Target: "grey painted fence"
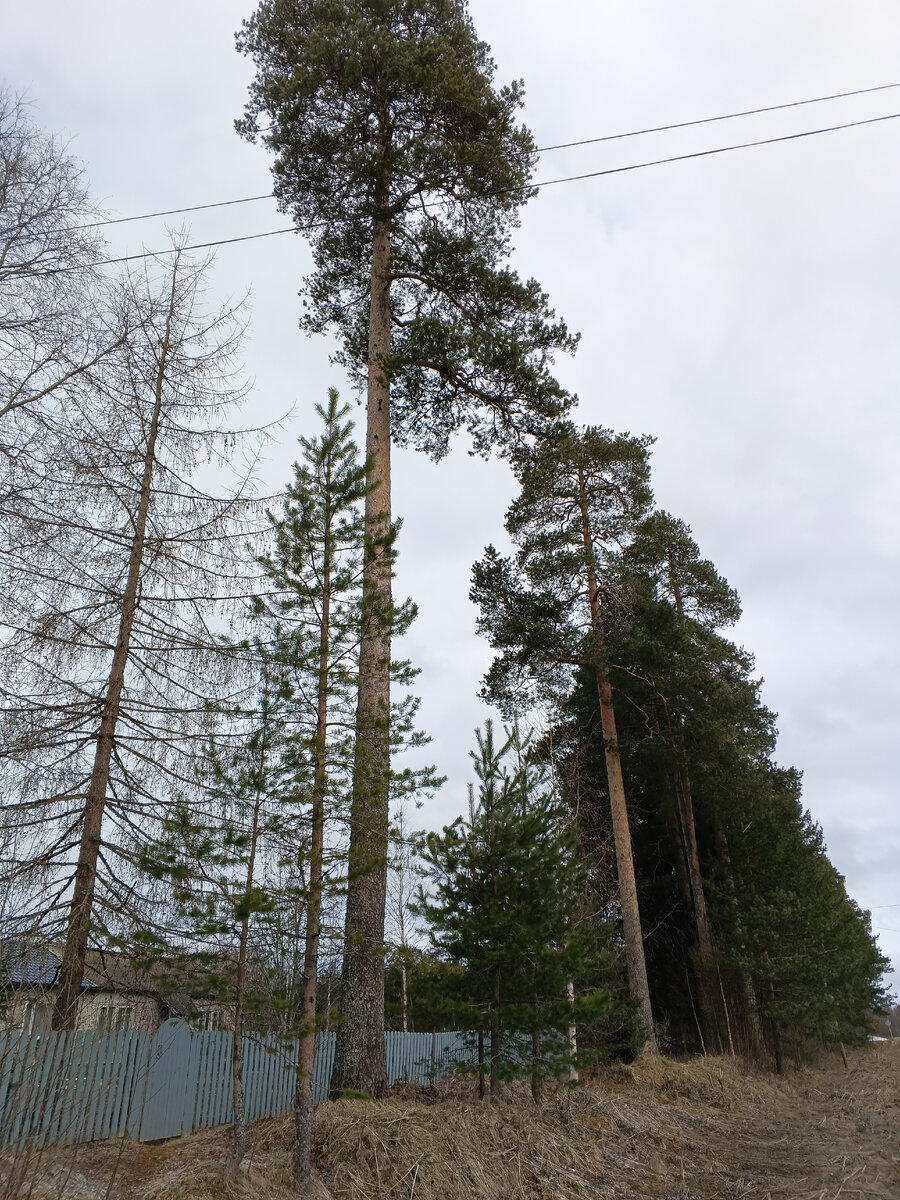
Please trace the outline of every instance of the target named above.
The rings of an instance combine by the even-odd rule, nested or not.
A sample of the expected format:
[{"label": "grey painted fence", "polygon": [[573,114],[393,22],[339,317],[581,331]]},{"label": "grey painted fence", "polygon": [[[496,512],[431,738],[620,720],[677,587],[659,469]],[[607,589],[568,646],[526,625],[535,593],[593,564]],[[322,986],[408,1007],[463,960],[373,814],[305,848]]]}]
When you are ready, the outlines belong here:
[{"label": "grey painted fence", "polygon": [[[40,1035],[0,1032],[0,1150],[22,1144],[73,1144],[123,1135],[145,1141],[176,1136],[232,1120],[231,1063],[231,1034],[193,1031],[181,1020],[169,1020],[153,1035],[142,1033],[54,1032]],[[248,1120],[287,1112],[293,1096],[297,1042],[246,1035],[244,1051],[245,1112]],[[406,1079],[424,1084],[447,1074],[456,1063],[473,1060],[472,1043],[463,1033],[386,1033],[388,1083]],[[334,1033],[317,1035],[313,1083],[316,1103],[326,1098],[334,1057]]]}]

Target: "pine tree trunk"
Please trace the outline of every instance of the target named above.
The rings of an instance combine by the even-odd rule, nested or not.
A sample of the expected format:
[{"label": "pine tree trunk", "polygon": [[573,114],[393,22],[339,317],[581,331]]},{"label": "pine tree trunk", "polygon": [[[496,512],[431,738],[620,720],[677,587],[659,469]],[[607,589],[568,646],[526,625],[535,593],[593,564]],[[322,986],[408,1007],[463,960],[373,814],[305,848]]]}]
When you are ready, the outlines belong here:
[{"label": "pine tree trunk", "polygon": [[684,851],[699,951],[703,963],[711,963],[713,954],[712,939],[704,888],[700,870],[698,846],[686,754],[680,734],[675,733],[676,779],[676,793],[680,826],[683,839]]},{"label": "pine tree trunk", "polygon": [[246,968],[246,930],[242,930],[242,934],[238,972],[238,982],[232,1042],[232,1088],[233,1110],[233,1145],[226,1161],[226,1172],[231,1178],[235,1177],[246,1153],[247,1137],[245,1114],[243,1076],[243,1058],[244,984]]},{"label": "pine tree trunk", "polygon": [[679,730],[673,736],[673,755],[675,759],[675,789],[679,831],[685,875],[687,879],[690,908],[693,914],[697,943],[696,961],[694,975],[697,985],[697,994],[706,1046],[723,1051],[720,1015],[713,976],[714,969],[712,938],[700,866],[686,754]]},{"label": "pine tree trunk", "polygon": [[309,884],[301,1008],[301,1022],[294,1103],[294,1131],[292,1152],[294,1182],[300,1196],[312,1195],[311,1158],[314,1115],[313,1090],[319,945],[323,896],[324,823],[327,776],[328,707],[330,665],[331,561],[331,524],[328,520],[325,537],[323,595],[320,629],[320,647],[317,689],[317,712]]},{"label": "pine tree trunk", "polygon": [[163,389],[168,362],[174,306],[175,275],[173,271],[172,294],[154,382],[154,403],[145,446],[141,487],[129,556],[128,571],[122,598],[122,609],[100,725],[97,733],[92,771],[83,813],[81,837],[56,1000],[52,1018],[52,1029],[71,1031],[76,1029],[79,999],[94,905],[97,867],[115,737],[138,600],[146,537],[146,526],[151,500],[156,448],[163,401]]},{"label": "pine tree trunk", "polygon": [[[756,995],[752,980],[745,971],[741,971],[741,989],[743,994],[746,1022],[749,1033],[751,1053],[759,1060],[766,1058],[765,1039]],[[716,854],[724,875],[730,903],[735,910],[740,907],[735,886],[730,852],[726,835],[718,810],[715,806],[712,813],[713,823],[713,838]],[[736,932],[741,939],[740,948],[744,952],[743,933],[739,916],[736,917]]]},{"label": "pine tree trunk", "polygon": [[[247,1149],[247,1131],[245,1114],[243,1070],[244,1054],[244,1017],[246,1005],[247,971],[250,925],[249,914],[242,918],[238,949],[238,958],[235,985],[235,1013],[232,1043],[233,1146],[226,1162],[226,1171],[232,1178],[236,1175]],[[255,866],[260,829],[260,821],[263,802],[262,780],[268,748],[266,732],[268,727],[264,724],[262,741],[259,750],[259,777],[252,813],[249,849],[245,882],[245,897],[254,886]]]},{"label": "pine tree trunk", "polygon": [[[721,1053],[722,1049],[718,1004],[715,998],[712,980],[713,962],[713,946],[705,894],[700,867],[688,761],[682,730],[679,724],[673,731],[671,741],[675,766],[675,787],[678,809],[678,817],[687,872],[698,947],[698,968],[695,976],[698,982],[698,996],[707,1044],[717,1043]],[[672,550],[670,545],[667,549],[667,562],[670,585],[679,617],[684,618],[684,605]],[[727,1011],[724,1019],[729,1025]]]},{"label": "pine tree trunk", "polygon": [[[780,1027],[776,1019],[771,1017],[769,1021],[775,1060],[776,1071],[778,1075],[784,1075],[786,1071],[783,1043]],[[774,1001],[775,997],[774,987],[770,980],[768,984],[769,1001]]]},{"label": "pine tree trunk", "polygon": [[366,451],[371,489],[367,496],[365,512],[367,538],[364,583],[365,628],[361,644],[346,916],[341,1014],[330,1094],[337,1099],[346,1088],[380,1098],[388,1090],[384,1036],[384,937],[389,816],[389,770],[390,668],[392,612],[390,534],[391,511],[390,442],[390,387],[385,365],[390,349],[390,242],[387,218],[375,218],[373,234],[368,361],[367,431]]},{"label": "pine tree trunk", "polygon": [[500,976],[499,969],[495,968],[494,972],[492,1002],[490,1013],[490,1070],[489,1079],[490,1095],[492,1100],[499,1100],[500,1088],[500,1065],[501,1043],[500,1010]]},{"label": "pine tree trunk", "polygon": [[579,468],[579,494],[591,621],[597,659],[595,674],[600,707],[615,848],[625,944],[627,973],[631,995],[639,1002],[642,1028],[646,1038],[646,1052],[653,1052],[657,1050],[644,951],[628,814],[610,682],[607,669],[601,658],[605,637],[584,478]]},{"label": "pine tree trunk", "polygon": [[[540,1034],[537,1027],[533,1026],[531,1033],[531,1072],[530,1087],[532,1099],[536,1104],[541,1098],[541,1047]],[[535,1003],[535,1013],[538,1005]]]},{"label": "pine tree trunk", "polygon": [[401,1029],[405,1034],[408,1030],[408,993],[407,970],[405,959],[401,956],[400,964],[401,978]]}]

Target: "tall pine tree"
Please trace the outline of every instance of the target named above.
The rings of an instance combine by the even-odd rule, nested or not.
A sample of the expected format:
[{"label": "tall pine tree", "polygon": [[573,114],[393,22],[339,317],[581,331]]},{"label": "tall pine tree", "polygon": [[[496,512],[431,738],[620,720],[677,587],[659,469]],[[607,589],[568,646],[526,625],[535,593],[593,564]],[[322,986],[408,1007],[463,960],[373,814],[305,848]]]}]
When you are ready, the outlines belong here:
[{"label": "tall pine tree", "polygon": [[466,428],[480,453],[513,445],[560,413],[566,399],[549,370],[553,352],[574,349],[575,339],[555,320],[536,281],[523,281],[505,265],[519,204],[527,198],[536,149],[529,133],[514,122],[523,92],[518,82],[495,90],[489,49],[477,39],[463,0],[264,0],[238,35],[238,49],[253,58],[257,70],[239,132],[253,141],[259,136],[274,153],[275,195],[313,244],[315,269],[302,290],[308,306],[302,325],[312,332],[337,331],[341,360],[367,398],[366,449],[370,486],[366,501],[368,545],[365,578],[368,619],[361,654],[343,996],[334,1085],[381,1095],[386,1087],[383,1029],[384,920],[388,827],[391,625],[391,570],[388,556],[377,551],[391,525],[391,439],[418,446],[437,458],[446,454],[452,433]]},{"label": "tall pine tree", "polygon": [[502,559],[492,547],[474,568],[471,596],[481,610],[479,628],[501,652],[487,673],[483,695],[508,709],[524,700],[563,699],[571,685],[573,668],[590,671],[600,709],[629,981],[632,996],[639,1002],[648,1048],[656,1047],[625,791],[606,647],[606,600],[609,595],[609,566],[650,504],[648,440],[590,427],[580,431],[565,421],[516,460],[521,489],[507,513],[506,527],[518,548],[515,560]]}]

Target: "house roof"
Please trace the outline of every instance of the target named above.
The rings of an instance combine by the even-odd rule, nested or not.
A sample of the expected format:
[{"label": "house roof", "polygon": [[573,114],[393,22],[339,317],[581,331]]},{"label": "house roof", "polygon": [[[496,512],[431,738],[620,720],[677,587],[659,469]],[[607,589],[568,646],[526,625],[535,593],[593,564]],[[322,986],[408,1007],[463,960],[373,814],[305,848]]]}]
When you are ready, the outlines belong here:
[{"label": "house roof", "polygon": [[[140,967],[130,955],[106,949],[87,949],[81,989],[95,992],[109,991],[121,994],[138,993],[162,996],[177,1007],[193,1004],[189,993],[204,995],[205,989],[192,987],[189,972],[175,963],[160,962],[153,974]],[[26,985],[53,989],[58,985],[63,955],[63,947],[29,944],[19,940],[9,940],[0,943],[0,986],[4,982],[19,986]]]},{"label": "house roof", "polygon": [[[62,963],[62,955],[47,946],[26,945],[20,942],[8,941],[0,944],[0,977],[10,984],[43,987],[57,987]],[[81,982],[82,989],[95,990],[98,986],[86,973]]]},{"label": "house roof", "polygon": [[85,975],[96,988],[121,992],[159,993],[160,988],[159,984],[150,974],[136,966],[129,956],[108,950],[87,949],[85,967]]}]

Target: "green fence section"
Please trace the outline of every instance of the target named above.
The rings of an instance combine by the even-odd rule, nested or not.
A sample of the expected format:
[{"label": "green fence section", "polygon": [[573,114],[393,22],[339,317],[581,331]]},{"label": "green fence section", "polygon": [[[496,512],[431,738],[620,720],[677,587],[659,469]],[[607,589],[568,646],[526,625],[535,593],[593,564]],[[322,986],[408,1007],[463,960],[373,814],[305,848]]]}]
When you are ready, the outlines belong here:
[{"label": "green fence section", "polygon": [[[153,1033],[50,1032],[42,1035],[0,1031],[0,1150],[30,1142],[35,1145],[72,1144],[121,1136],[149,1142],[232,1121],[231,1034],[193,1031],[185,1022],[173,1018]],[[247,1034],[244,1043],[245,1112],[248,1120],[285,1113],[290,1107],[294,1089],[297,1041]],[[445,1076],[457,1063],[472,1061],[472,1038],[458,1032],[428,1034],[392,1033],[385,1034],[389,1084],[405,1079],[425,1084]],[[313,1081],[315,1102],[326,1098],[336,1048],[334,1033],[317,1035]]]}]

